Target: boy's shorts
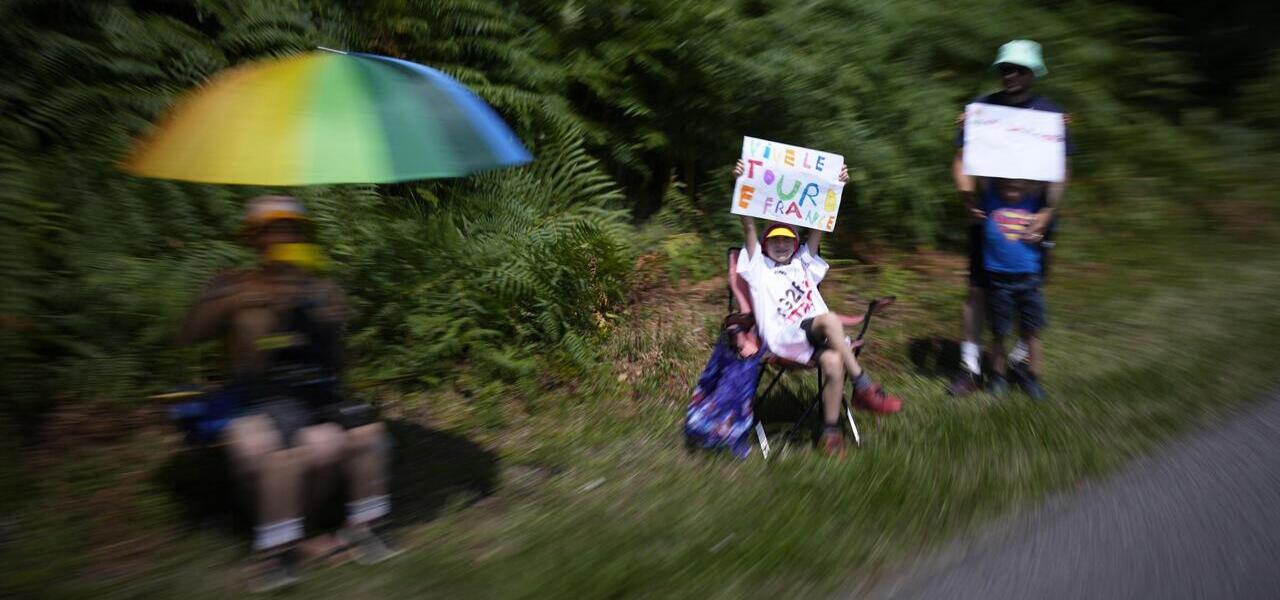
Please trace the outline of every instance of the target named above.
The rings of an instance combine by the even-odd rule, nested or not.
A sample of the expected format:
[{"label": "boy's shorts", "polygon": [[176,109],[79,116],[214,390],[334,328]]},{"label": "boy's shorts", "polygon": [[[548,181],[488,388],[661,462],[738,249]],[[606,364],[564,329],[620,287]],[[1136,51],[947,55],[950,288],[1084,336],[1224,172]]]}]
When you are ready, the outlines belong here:
[{"label": "boy's shorts", "polygon": [[1030,334],[1042,330],[1046,324],[1044,301],[1041,285],[1041,276],[1037,274],[1013,274],[986,272],[988,314],[993,334],[1001,338],[1010,334],[1015,314],[1021,323],[1021,331]]},{"label": "boy's shorts", "polygon": [[825,333],[820,330],[813,329],[813,317],[801,320],[800,327],[806,333],[806,338],[815,351],[813,357],[816,361],[817,356],[827,348],[827,337]]}]

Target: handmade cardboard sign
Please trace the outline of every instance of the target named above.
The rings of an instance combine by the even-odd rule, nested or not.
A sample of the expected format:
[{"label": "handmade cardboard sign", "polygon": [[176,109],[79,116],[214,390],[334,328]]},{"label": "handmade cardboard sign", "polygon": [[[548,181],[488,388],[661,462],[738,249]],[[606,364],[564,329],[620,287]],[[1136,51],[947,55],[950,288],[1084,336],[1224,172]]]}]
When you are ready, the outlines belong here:
[{"label": "handmade cardboard sign", "polygon": [[744,173],[736,182],[731,209],[732,213],[787,223],[802,227],[832,231],[835,225],[844,184],[837,180],[845,161],[841,155],[744,136],[741,158],[744,164]]},{"label": "handmade cardboard sign", "polygon": [[1062,113],[1015,108],[973,102],[966,107],[964,133],[963,163],[964,173],[973,176],[1057,182],[1063,181],[1065,173],[1065,131]]}]

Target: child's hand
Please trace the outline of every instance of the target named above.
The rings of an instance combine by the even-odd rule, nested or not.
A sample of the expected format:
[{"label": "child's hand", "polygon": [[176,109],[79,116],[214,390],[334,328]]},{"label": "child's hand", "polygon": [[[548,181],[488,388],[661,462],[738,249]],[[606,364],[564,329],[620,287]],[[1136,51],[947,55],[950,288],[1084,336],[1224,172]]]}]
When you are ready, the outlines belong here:
[{"label": "child's hand", "polygon": [[744,174],[745,170],[745,166],[743,161],[740,159],[736,161],[734,172],[734,179],[740,178]]},{"label": "child's hand", "polygon": [[1042,241],[1045,233],[1051,224],[1054,214],[1052,210],[1046,208],[1036,213],[1033,218],[1022,239],[1027,242],[1032,243],[1038,243]]},{"label": "child's hand", "polygon": [[841,171],[838,178],[839,182],[843,183],[847,183],[849,179],[848,170],[847,164],[842,166]]},{"label": "child's hand", "polygon": [[969,207],[969,213],[971,221],[976,222],[980,222],[986,219],[986,215],[984,211],[978,208],[974,207]]}]

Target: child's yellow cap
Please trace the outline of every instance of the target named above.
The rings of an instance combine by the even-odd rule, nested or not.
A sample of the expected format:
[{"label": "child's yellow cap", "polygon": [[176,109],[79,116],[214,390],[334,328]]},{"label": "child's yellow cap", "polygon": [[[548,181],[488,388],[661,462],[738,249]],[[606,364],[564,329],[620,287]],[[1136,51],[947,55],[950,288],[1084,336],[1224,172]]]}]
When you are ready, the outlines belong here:
[{"label": "child's yellow cap", "polygon": [[773,226],[766,234],[765,237],[766,239],[774,237],[783,237],[797,239],[797,234],[785,225]]}]

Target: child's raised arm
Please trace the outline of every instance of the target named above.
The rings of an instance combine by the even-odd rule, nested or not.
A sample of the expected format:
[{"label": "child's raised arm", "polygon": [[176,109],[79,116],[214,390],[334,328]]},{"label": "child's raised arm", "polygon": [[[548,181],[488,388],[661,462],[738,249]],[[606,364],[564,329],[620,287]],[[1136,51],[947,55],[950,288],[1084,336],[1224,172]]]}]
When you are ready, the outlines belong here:
[{"label": "child's raised arm", "polygon": [[[746,215],[740,215],[743,224],[744,240],[744,247],[748,250],[749,256],[754,257],[758,247],[758,241],[753,218]],[[744,162],[740,159],[735,163],[734,174],[735,180],[743,175],[745,167]]]},{"label": "child's raised arm", "polygon": [[[820,251],[820,245],[823,231],[819,229],[811,229],[806,243],[808,251],[812,255],[817,256]],[[842,183],[848,183],[848,169],[847,164],[842,166],[838,179]]]},{"label": "child's raised arm", "polygon": [[743,224],[744,240],[744,247],[747,249],[749,256],[754,257],[757,251],[758,245],[758,241],[753,217],[744,215],[740,215]]},{"label": "child's raised arm", "polygon": [[810,229],[810,232],[806,241],[806,246],[809,253],[814,256],[818,256],[823,231],[819,229]]}]

